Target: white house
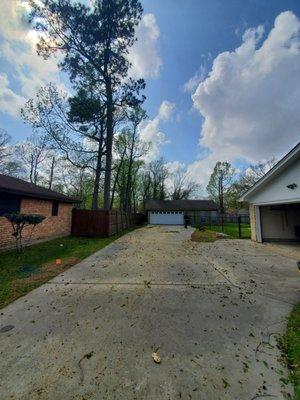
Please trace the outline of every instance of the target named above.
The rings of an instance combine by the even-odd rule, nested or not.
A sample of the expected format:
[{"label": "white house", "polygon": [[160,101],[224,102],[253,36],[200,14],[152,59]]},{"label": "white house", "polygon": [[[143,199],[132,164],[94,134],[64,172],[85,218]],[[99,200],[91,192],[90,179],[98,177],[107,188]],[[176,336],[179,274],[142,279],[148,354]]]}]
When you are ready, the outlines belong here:
[{"label": "white house", "polygon": [[300,142],[253,186],[241,196],[239,200],[248,202],[250,211],[251,235],[252,240],[260,242],[267,241],[300,241]]}]

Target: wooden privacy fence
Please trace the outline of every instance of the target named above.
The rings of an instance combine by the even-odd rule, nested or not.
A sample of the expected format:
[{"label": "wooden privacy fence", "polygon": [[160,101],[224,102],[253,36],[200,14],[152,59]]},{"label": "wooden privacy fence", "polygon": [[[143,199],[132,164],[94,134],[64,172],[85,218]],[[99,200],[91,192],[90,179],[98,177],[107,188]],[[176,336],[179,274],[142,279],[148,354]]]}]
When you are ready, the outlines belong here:
[{"label": "wooden privacy fence", "polygon": [[76,236],[101,237],[106,237],[123,231],[124,230],[137,225],[142,225],[146,219],[144,214],[135,214],[126,212],[111,210],[113,211],[101,210],[89,210],[73,209],[72,226],[72,235]]}]

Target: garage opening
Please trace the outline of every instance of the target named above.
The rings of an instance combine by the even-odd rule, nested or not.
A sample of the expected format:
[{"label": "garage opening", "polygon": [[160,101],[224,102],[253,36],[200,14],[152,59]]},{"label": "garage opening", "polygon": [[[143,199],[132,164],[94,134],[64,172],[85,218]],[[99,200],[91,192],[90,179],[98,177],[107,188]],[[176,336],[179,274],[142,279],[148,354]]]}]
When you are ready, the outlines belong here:
[{"label": "garage opening", "polygon": [[271,241],[275,242],[280,241],[287,241],[300,242],[300,203],[295,204],[286,204],[267,206],[260,206],[260,212],[262,239],[264,241]]},{"label": "garage opening", "polygon": [[155,212],[151,211],[153,212],[149,212],[149,222],[150,224],[159,225],[183,225],[184,223],[184,216],[183,212],[171,211],[159,211]]}]

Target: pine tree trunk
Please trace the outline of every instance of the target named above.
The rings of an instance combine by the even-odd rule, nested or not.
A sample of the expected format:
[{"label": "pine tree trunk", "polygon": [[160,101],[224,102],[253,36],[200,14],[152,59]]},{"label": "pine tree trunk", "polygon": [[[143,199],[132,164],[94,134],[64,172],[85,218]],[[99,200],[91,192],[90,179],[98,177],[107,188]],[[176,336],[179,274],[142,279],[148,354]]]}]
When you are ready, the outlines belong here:
[{"label": "pine tree trunk", "polygon": [[92,201],[92,210],[96,210],[98,209],[99,199],[99,194],[100,182],[102,163],[102,144],[100,141],[99,144],[97,158],[97,162],[95,178],[94,185]]},{"label": "pine tree trunk", "polygon": [[108,77],[106,84],[107,106],[107,118],[106,123],[107,127],[106,148],[106,165],[105,170],[104,193],[104,209],[109,210],[111,206],[110,198],[111,194],[111,180],[112,158],[113,132],[113,103],[112,94],[111,81]]}]

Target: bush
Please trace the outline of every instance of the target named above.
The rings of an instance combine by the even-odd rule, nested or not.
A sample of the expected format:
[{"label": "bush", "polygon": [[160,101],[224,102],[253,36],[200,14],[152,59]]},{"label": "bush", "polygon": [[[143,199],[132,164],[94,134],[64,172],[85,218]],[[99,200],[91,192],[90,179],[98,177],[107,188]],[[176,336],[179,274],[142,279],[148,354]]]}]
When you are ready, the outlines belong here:
[{"label": "bush", "polygon": [[28,214],[13,213],[9,214],[4,214],[4,217],[8,219],[11,224],[13,228],[13,233],[11,234],[15,237],[16,241],[16,250],[18,253],[22,252],[23,248],[22,237],[22,232],[26,224],[27,225],[33,225],[33,229],[38,224],[42,222],[45,218],[45,216],[36,214]]}]

